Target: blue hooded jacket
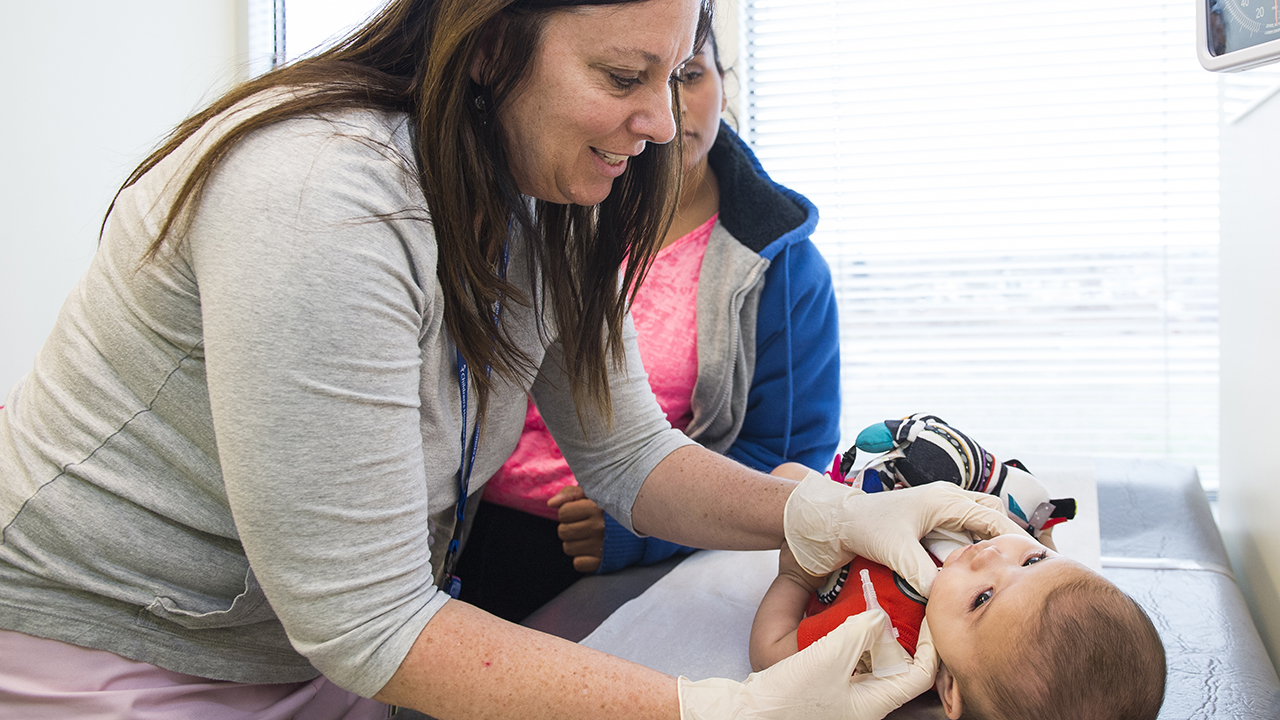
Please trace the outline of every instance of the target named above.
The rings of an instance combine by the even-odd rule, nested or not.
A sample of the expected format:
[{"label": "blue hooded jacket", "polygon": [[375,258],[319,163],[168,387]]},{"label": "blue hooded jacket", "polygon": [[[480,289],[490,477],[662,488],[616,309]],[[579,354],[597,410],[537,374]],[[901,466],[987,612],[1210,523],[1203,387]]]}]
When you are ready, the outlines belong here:
[{"label": "blue hooded jacket", "polygon": [[[685,432],[703,445],[764,473],[789,460],[819,470],[831,465],[840,436],[839,327],[830,269],[810,239],[818,220],[818,209],[805,197],[771,180],[747,145],[723,122],[708,158],[720,186],[720,216],[712,232],[700,275],[697,306],[698,375],[692,400],[693,419]],[[649,564],[692,549],[655,538],[636,536],[607,514],[601,574],[635,564]]]}]

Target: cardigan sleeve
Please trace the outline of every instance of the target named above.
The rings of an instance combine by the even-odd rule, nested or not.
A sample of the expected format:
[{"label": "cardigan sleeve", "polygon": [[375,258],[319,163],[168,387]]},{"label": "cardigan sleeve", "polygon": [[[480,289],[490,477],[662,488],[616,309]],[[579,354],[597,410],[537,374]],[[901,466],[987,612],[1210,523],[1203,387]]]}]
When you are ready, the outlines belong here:
[{"label": "cardigan sleeve", "polygon": [[188,234],[199,289],[209,394],[223,484],[238,534],[253,572],[295,649],[340,686],[369,697],[378,691],[397,669],[424,626],[447,599],[433,587],[427,529],[429,488],[421,425],[422,329],[431,307],[411,275],[404,243],[432,246],[434,239],[419,210],[423,204],[385,138],[348,120],[299,119],[269,127],[240,141],[212,175]]},{"label": "cardigan sleeve", "polygon": [[564,369],[563,349],[557,341],[550,345],[530,392],[547,426],[575,477],[586,493],[624,527],[631,528],[631,508],[642,484],[654,467],[672,451],[695,442],[671,427],[652,392],[637,348],[635,327],[628,314],[623,322],[624,366],[610,371],[612,417],[605,419],[585,407],[580,415],[568,391],[569,381]]}]

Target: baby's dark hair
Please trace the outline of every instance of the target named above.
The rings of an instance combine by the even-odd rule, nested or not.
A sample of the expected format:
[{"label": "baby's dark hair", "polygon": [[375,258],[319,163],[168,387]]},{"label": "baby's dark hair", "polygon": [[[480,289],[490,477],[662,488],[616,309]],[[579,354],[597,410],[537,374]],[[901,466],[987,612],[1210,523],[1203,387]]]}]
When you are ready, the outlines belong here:
[{"label": "baby's dark hair", "polygon": [[967,687],[976,689],[963,697],[964,718],[974,720],[1080,720],[1155,720],[1163,701],[1166,678],[1165,650],[1150,618],[1134,600],[1103,577],[1090,572],[1057,588],[1046,598],[1038,618],[1027,624],[1031,631],[1019,651],[991,663],[982,663],[988,670],[980,677],[956,678],[962,691]]}]

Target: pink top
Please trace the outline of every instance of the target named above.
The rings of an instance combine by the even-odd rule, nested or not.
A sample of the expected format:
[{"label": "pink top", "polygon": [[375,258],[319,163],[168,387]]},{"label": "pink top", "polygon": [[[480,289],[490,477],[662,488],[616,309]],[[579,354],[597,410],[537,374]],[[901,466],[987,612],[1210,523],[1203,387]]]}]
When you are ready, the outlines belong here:
[{"label": "pink top", "polygon": [[[697,228],[661,250],[658,254],[631,308],[643,364],[656,397],[672,426],[683,431],[692,420],[691,399],[697,378],[696,300],[699,275],[708,240],[718,217],[718,212]],[[557,519],[557,510],[547,507],[547,501],[563,488],[577,483],[535,406],[530,400],[523,433],[513,454],[485,486],[484,500],[550,519]]]}]

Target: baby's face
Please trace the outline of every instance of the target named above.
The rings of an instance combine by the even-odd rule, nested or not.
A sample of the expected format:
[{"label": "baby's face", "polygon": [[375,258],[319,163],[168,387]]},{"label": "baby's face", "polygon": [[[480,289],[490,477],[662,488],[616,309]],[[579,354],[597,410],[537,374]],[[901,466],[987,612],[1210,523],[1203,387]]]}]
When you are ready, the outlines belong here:
[{"label": "baby's face", "polygon": [[1044,547],[1026,534],[1006,534],[953,552],[945,561],[934,583],[926,609],[926,616],[939,657],[952,669],[967,667],[985,657],[987,662],[1024,643],[1038,642],[1031,620],[1051,591],[1067,582],[1093,571]]}]

